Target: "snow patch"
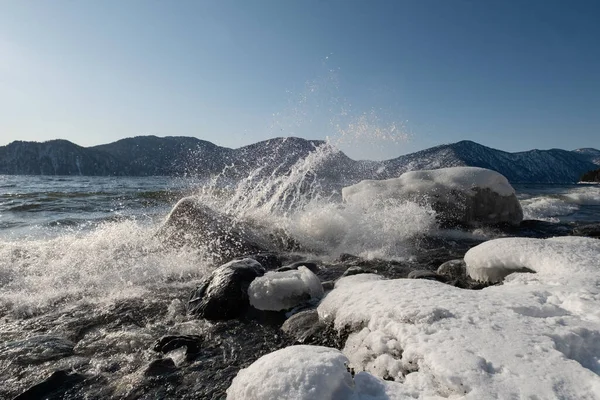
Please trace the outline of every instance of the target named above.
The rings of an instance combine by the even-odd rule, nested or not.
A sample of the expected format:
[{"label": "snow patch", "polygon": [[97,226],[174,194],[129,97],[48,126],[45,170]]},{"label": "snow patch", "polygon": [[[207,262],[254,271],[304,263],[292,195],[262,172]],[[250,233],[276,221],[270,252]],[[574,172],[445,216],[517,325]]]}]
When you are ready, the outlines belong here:
[{"label": "snow patch", "polygon": [[365,371],[381,379],[394,379],[390,387],[401,387],[405,393],[413,393],[415,398],[449,397],[471,399],[494,398],[567,398],[600,399],[600,348],[598,344],[600,337],[600,240],[587,238],[565,237],[544,240],[540,239],[506,238],[488,241],[470,250],[464,258],[472,274],[481,277],[496,274],[496,268],[511,272],[523,266],[537,273],[509,274],[502,285],[489,287],[479,291],[464,290],[433,281],[400,279],[394,280],[376,280],[358,275],[342,279],[317,308],[320,318],[331,322],[337,330],[352,329],[343,351],[356,371]]},{"label": "snow patch", "polygon": [[410,198],[415,195],[434,194],[438,196],[444,196],[452,190],[473,194],[471,190],[475,188],[488,189],[502,196],[510,196],[516,193],[514,189],[503,175],[491,170],[475,167],[454,167],[435,170],[426,170],[406,172],[397,178],[385,180],[365,180],[351,186],[342,189],[342,196],[346,202],[369,204],[375,199],[388,198]]}]

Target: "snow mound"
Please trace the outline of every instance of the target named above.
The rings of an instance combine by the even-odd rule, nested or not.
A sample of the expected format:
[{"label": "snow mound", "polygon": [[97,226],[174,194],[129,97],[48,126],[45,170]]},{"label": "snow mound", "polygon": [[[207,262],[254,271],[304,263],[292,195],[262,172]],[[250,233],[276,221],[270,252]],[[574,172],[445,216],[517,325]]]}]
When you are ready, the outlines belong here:
[{"label": "snow mound", "polygon": [[253,280],[249,287],[248,292],[250,303],[253,307],[262,310],[278,311],[292,308],[302,303],[315,299],[319,299],[323,297],[324,293],[321,282],[317,276],[306,267],[301,266],[296,270],[277,272],[276,271],[268,272],[264,275]]},{"label": "snow mound", "polygon": [[523,211],[512,187],[504,176],[494,171],[475,167],[455,167],[435,170],[412,171],[402,174],[400,177],[386,180],[365,180],[342,189],[342,195],[345,202],[354,205],[361,205],[365,208],[371,208],[373,204],[378,204],[390,199],[400,199],[421,204],[430,204],[442,221],[465,223],[469,225],[507,223],[519,224],[523,217]]},{"label": "snow mound", "polygon": [[348,360],[342,353],[337,350],[324,347],[299,345],[288,347],[266,355],[260,358],[247,368],[240,371],[227,391],[227,399],[231,400],[306,399],[320,399],[325,400],[350,399],[354,393],[354,383],[351,375],[346,367]]},{"label": "snow mound", "polygon": [[378,400],[401,399],[414,396],[414,393],[404,391],[402,387],[381,380],[367,373],[361,372],[353,376],[348,369],[348,359],[339,350],[319,346],[299,345],[285,348],[266,355],[260,358],[247,368],[241,370],[235,378],[227,391],[227,400]]},{"label": "snow mound", "polygon": [[464,290],[437,282],[424,280],[377,280],[359,275],[342,279],[317,308],[320,318],[333,323],[336,329],[350,328],[354,332],[349,337],[343,350],[353,368],[393,382],[386,383],[388,389],[413,393],[415,398],[445,397],[471,399],[504,398],[531,398],[600,399],[600,240],[586,238],[567,237],[544,240],[515,238],[492,240],[470,249],[465,258],[469,268],[483,274],[494,268],[515,269],[525,267],[537,273],[515,274],[506,277],[503,285],[489,287],[479,291]]},{"label": "snow mound", "polygon": [[467,272],[474,280],[498,282],[511,273],[526,269],[544,275],[544,278],[553,281],[565,280],[576,281],[589,278],[596,279],[594,275],[600,274],[600,266],[597,258],[600,254],[600,240],[583,237],[558,237],[549,239],[519,238],[502,238],[485,242],[469,250],[464,256],[467,267]]},{"label": "snow mound", "polygon": [[409,171],[396,178],[384,180],[364,180],[357,184],[343,188],[342,194],[345,201],[361,201],[361,197],[368,196],[367,201],[372,201],[372,194],[386,198],[396,198],[412,193],[436,193],[440,195],[451,190],[455,190],[468,192],[472,188],[488,189],[502,196],[509,196],[515,194],[514,189],[503,175],[491,170],[475,167],[453,167],[434,170]]}]

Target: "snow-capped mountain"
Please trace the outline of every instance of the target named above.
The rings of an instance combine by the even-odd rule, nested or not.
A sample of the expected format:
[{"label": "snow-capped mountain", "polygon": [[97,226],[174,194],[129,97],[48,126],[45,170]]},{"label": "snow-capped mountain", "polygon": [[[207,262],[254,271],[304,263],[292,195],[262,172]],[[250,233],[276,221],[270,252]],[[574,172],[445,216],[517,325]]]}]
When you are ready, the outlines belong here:
[{"label": "snow-capped mountain", "polygon": [[511,153],[490,148],[471,141],[461,141],[456,143],[438,146],[383,162],[386,170],[385,175],[397,176],[401,173],[409,170],[424,169],[434,169],[443,167],[462,166],[473,166],[491,169],[501,173],[512,182],[531,183],[558,183],[577,182],[583,173],[597,168],[600,163],[600,158],[595,160],[594,155],[600,156],[600,151],[595,149],[586,149],[585,153],[578,151],[568,151],[559,149],[543,150],[532,150],[523,152]]},{"label": "snow-capped mountain", "polygon": [[[25,175],[125,175],[134,176],[191,174],[201,176],[210,176],[220,172],[228,165],[236,172],[231,177],[241,177],[260,167],[264,173],[284,172],[326,142],[291,137],[270,139],[236,149],[223,148],[207,141],[188,137],[171,137],[141,136],[121,140],[109,144],[85,148],[64,140],[56,140],[42,143],[17,141],[0,148],[0,174]],[[512,182],[564,183],[577,182],[583,173],[596,169],[600,163],[600,150],[587,148],[570,151],[555,149],[511,153],[490,148],[471,141],[463,141],[439,146],[384,161],[354,161],[341,152],[329,152],[328,158],[320,164],[315,172],[328,178],[352,182],[369,178],[380,179],[398,176],[402,173],[410,170],[429,169],[457,166],[476,166],[494,170],[504,175]]]}]

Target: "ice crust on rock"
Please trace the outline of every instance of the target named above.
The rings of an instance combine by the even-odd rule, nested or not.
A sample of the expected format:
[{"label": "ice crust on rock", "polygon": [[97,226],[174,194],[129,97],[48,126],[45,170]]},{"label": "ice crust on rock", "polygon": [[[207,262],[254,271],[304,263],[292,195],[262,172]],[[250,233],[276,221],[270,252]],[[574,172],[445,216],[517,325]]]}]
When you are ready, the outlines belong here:
[{"label": "ice crust on rock", "polygon": [[354,185],[343,188],[342,193],[345,203],[360,205],[367,207],[394,199],[401,199],[422,204],[430,204],[441,219],[450,222],[457,222],[470,225],[508,223],[517,224],[523,219],[523,211],[513,188],[504,176],[494,171],[476,167],[454,167],[435,170],[426,170],[406,172],[399,177],[385,180],[364,180]]},{"label": "ice crust on rock", "polygon": [[399,177],[385,180],[364,180],[354,185],[343,188],[342,193],[345,200],[359,198],[364,195],[369,195],[368,201],[372,200],[368,191],[384,197],[398,197],[407,193],[436,193],[441,194],[450,190],[467,191],[475,187],[483,189],[488,189],[502,196],[509,196],[515,194],[514,189],[505,177],[497,172],[479,167],[452,167],[433,170],[423,170],[406,172]]},{"label": "ice crust on rock", "polygon": [[227,400],[306,399],[312,399],[333,400],[350,398],[354,392],[354,383],[351,375],[346,366],[348,360],[340,351],[325,347],[300,345],[287,347],[261,357],[247,368],[240,371],[227,391]]},{"label": "ice crust on rock", "polygon": [[227,391],[227,400],[379,400],[407,398],[410,393],[398,389],[366,373],[359,373],[353,377],[347,368],[348,360],[339,350],[319,346],[299,345],[285,348],[266,355],[260,358],[248,367],[240,371]]},{"label": "ice crust on rock", "polygon": [[253,280],[248,289],[248,293],[251,305],[260,310],[278,311],[292,308],[302,303],[315,299],[319,299],[323,297],[324,293],[322,285],[319,278],[306,267],[301,266],[296,270],[283,271],[279,272],[275,271],[268,272],[264,275]]},{"label": "ice crust on rock", "polygon": [[567,237],[543,240],[516,238],[491,240],[473,248],[467,253],[466,262],[471,273],[485,274],[497,267],[512,269],[524,266],[536,272],[511,274],[505,278],[503,285],[493,286],[477,291],[459,289],[439,282],[424,280],[375,280],[370,276],[360,275],[343,278],[317,308],[321,319],[333,323],[336,329],[353,329],[343,350],[355,371],[365,371],[382,379],[395,379],[385,384],[389,393],[413,393],[415,398],[432,398],[443,397],[473,399],[505,398],[574,399],[600,399],[600,239]]}]

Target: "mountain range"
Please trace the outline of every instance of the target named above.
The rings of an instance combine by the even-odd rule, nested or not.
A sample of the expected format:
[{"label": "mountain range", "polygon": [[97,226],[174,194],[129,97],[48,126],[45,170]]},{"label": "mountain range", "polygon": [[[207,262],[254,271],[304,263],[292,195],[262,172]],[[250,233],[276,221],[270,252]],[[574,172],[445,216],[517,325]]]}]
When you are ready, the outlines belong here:
[{"label": "mountain range", "polygon": [[[267,174],[289,170],[298,160],[304,158],[326,142],[291,137],[271,139],[235,149],[218,146],[210,142],[190,137],[173,137],[139,136],[97,146],[82,147],[65,140],[54,140],[41,143],[18,141],[0,147],[0,174],[11,175],[78,175],[101,176],[178,176],[182,175],[211,176],[227,169],[232,177],[243,177],[260,167],[262,173]],[[340,151],[331,152],[327,158],[317,166],[316,174],[350,182],[368,178],[382,179],[397,176],[409,170],[430,169],[457,166],[475,166],[491,169],[501,173],[514,183],[576,183],[584,173],[598,168],[600,164],[600,150],[587,148],[570,151],[557,149],[539,150],[511,153],[487,147],[471,141],[461,141],[456,143],[442,145],[384,161],[352,160]]]}]

